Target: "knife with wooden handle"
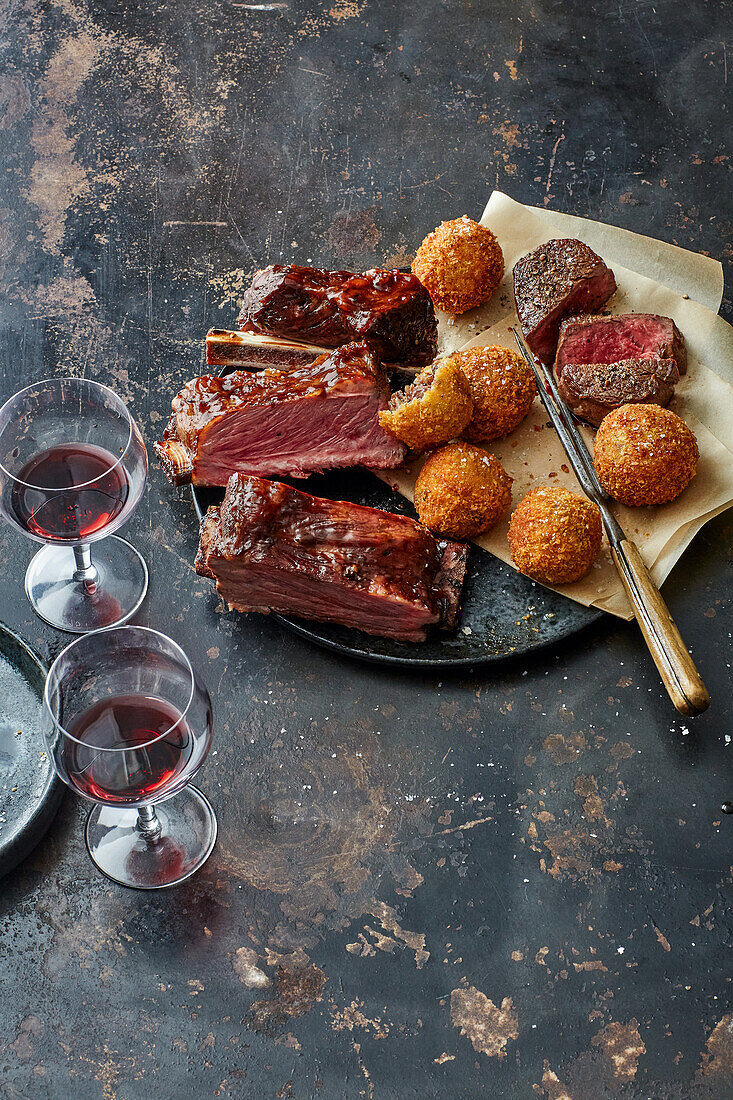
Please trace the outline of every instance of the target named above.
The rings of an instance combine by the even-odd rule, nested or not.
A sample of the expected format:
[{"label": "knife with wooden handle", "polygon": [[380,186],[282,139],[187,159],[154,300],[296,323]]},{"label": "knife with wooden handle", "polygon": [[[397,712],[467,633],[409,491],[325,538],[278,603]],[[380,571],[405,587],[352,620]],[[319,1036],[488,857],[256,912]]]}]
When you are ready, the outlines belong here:
[{"label": "knife with wooden handle", "polygon": [[551,369],[530,354],[517,330],[512,329],[519,349],[534,374],[540,397],[555,428],[572,467],[584,492],[599,507],[610,545],[612,557],[620,576],[645,641],[675,708],[682,714],[692,716],[702,713],[710,705],[710,696],[663,599],[634,542],[627,537],[609,506],[611,500],[600,486],[590,454],[571,414],[560,398]]},{"label": "knife with wooden handle", "polygon": [[703,712],[710,705],[710,696],[686,647],[677,627],[634,542],[625,538],[617,545],[611,545],[611,551],[641,630],[668,693],[677,710],[684,715],[693,716]]}]

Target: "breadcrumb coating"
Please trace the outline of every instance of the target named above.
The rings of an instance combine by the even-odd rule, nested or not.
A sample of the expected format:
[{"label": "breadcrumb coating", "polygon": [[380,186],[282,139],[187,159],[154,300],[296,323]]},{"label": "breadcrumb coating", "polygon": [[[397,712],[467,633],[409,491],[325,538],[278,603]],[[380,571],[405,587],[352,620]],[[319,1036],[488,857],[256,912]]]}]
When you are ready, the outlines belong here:
[{"label": "breadcrumb coating", "polygon": [[461,314],[487,301],[498,287],[504,275],[504,258],[498,240],[490,230],[464,215],[460,218],[444,222],[425,238],[419,248],[412,265],[412,271],[427,289],[436,307],[448,313]]},{"label": "breadcrumb coating", "polygon": [[627,404],[609,413],[599,426],[595,441],[594,464],[601,485],[615,500],[630,506],[646,506],[666,503],[675,499],[687,486],[696,473],[699,452],[695,435],[683,420],[671,410],[651,404]]},{"label": "breadcrumb coating", "polygon": [[469,384],[458,366],[446,359],[427,366],[419,373],[414,382],[392,396],[387,409],[379,413],[380,424],[414,451],[422,451],[439,446],[461,434],[472,417],[473,407]]},{"label": "breadcrumb coating", "polygon": [[499,346],[484,346],[453,353],[449,358],[459,366],[469,385],[474,404],[473,416],[462,437],[475,442],[486,442],[502,438],[514,430],[528,415],[537,392],[535,377],[522,356],[514,350]]},{"label": "breadcrumb coating", "polygon": [[470,539],[493,527],[511,503],[511,478],[497,459],[469,443],[456,442],[442,448],[429,456],[416,480],[414,502],[421,522],[434,533],[460,539]]},{"label": "breadcrumb coating", "polygon": [[508,537],[512,558],[520,572],[540,582],[553,585],[571,583],[580,579],[588,572],[600,551],[602,536],[602,523],[599,509],[593,502],[560,486],[535,488],[523,497],[510,519]]}]

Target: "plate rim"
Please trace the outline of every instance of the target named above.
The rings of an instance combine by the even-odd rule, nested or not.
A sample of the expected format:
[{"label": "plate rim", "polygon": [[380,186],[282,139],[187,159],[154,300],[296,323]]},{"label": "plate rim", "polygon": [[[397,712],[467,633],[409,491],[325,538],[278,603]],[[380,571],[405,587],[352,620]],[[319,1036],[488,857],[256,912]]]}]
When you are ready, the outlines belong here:
[{"label": "plate rim", "polygon": [[429,668],[438,669],[461,668],[519,660],[560,644],[577,634],[595,625],[605,616],[605,612],[599,609],[584,624],[571,628],[566,632],[550,638],[541,640],[524,648],[518,648],[513,652],[494,654],[489,653],[470,657],[451,657],[439,658],[417,657],[413,658],[386,654],[378,654],[353,648],[338,642],[329,640],[310,631],[299,622],[275,612],[271,612],[272,617],[293,632],[314,644],[347,657],[369,663],[402,668]]},{"label": "plate rim", "polygon": [[[16,868],[33,850],[40,842],[50,826],[59,808],[65,792],[65,786],[51,764],[50,774],[34,808],[20,828],[4,841],[0,841],[0,880]],[[36,667],[39,675],[39,700],[43,708],[43,687],[48,671],[48,667],[42,658],[28,642],[16,631],[3,622],[0,622],[0,632],[24,653]]]}]

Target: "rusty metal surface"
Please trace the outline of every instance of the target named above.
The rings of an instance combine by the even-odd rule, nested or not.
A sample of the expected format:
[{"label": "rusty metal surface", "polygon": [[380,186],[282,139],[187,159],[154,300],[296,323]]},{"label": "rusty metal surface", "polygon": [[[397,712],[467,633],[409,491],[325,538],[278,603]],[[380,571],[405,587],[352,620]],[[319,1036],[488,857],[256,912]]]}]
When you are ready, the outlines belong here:
[{"label": "rusty metal surface", "polygon": [[[222,839],[203,873],[176,891],[149,897],[115,888],[95,872],[84,851],[82,803],[69,795],[46,842],[0,885],[0,1095],[10,1098],[361,1097],[721,1098],[733,1092],[733,1018],[730,1000],[731,820],[718,806],[729,795],[731,519],[723,515],[703,529],[664,591],[712,690],[713,708],[693,724],[672,712],[633,626],[603,622],[566,647],[498,669],[443,675],[376,669],[312,648],[271,621],[226,614],[191,568],[196,540],[189,494],[171,490],[154,466],[144,503],[127,529],[151,568],[151,591],[139,620],[172,632],[203,670],[216,704],[217,744],[199,779],[218,811]],[[81,0],[7,0],[2,5],[0,260],[3,282],[0,373],[3,397],[44,372],[83,371],[114,386],[131,405],[150,443],[163,426],[171,393],[200,367],[206,328],[229,324],[246,277],[261,263],[286,258],[336,265],[405,264],[424,234],[444,217],[478,213],[495,184],[522,200],[601,218],[730,260],[730,135],[726,0],[607,5],[586,0],[403,4],[357,0],[90,5]],[[21,588],[32,546],[3,526],[1,617],[49,659],[65,641],[32,617]]]}]

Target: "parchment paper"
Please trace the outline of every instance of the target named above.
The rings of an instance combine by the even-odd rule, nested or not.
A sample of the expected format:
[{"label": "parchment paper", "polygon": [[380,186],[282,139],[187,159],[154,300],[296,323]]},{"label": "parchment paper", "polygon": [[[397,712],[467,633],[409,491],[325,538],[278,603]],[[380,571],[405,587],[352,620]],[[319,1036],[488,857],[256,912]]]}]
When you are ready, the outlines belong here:
[{"label": "parchment paper", "polygon": [[[607,307],[612,313],[653,312],[672,317],[685,337],[689,358],[688,373],[680,381],[670,407],[684,418],[697,437],[700,454],[697,476],[675,502],[654,508],[627,508],[618,504],[615,511],[625,531],[637,544],[656,581],[660,585],[697,532],[708,520],[733,504],[733,329],[700,301],[718,306],[723,293],[718,264],[704,257],[600,223],[522,206],[499,192],[493,193],[481,220],[495,232],[505,253],[506,278],[489,303],[458,318],[439,313],[439,351],[445,353],[467,347],[494,344],[515,347],[510,326],[517,324],[511,287],[513,265],[520,256],[557,235],[572,235],[589,243],[613,268],[619,289]],[[530,488],[542,485],[563,485],[577,492],[581,491],[558,439],[538,398],[525,422],[508,437],[485,447],[498,457],[513,479],[512,508]],[[595,606],[628,620],[633,615],[604,539],[603,551],[585,579],[555,590],[587,606]],[[511,566],[507,539],[508,515],[502,523],[475,542]],[[421,459],[406,469],[386,472],[381,476],[410,500]],[[616,255],[633,256],[639,265],[665,279],[664,283],[628,269],[615,260]],[[583,430],[592,453],[593,431]]]},{"label": "parchment paper", "polygon": [[[618,227],[543,208],[526,207],[550,225],[554,236],[581,238],[595,250],[602,254],[611,267],[620,264],[652,280],[663,284],[683,296],[687,295],[714,312],[718,312],[722,299],[724,287],[723,268],[719,261],[665,242],[642,236]],[[491,199],[484,213],[485,218],[491,204]]]}]

